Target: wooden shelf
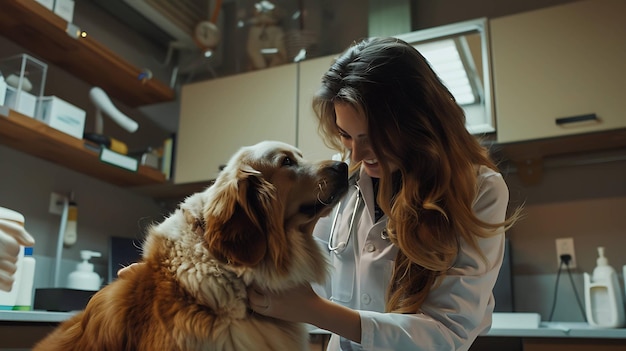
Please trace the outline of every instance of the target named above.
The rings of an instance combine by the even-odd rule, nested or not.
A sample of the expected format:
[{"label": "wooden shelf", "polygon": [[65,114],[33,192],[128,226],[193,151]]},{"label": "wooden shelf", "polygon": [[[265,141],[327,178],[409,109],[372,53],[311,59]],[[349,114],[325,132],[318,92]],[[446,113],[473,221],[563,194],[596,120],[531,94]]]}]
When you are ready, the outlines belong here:
[{"label": "wooden shelf", "polygon": [[506,159],[516,162],[523,162],[527,160],[538,159],[542,159],[548,157],[579,153],[626,148],[626,128],[564,136],[519,142],[503,143],[497,145]]},{"label": "wooden shelf", "polygon": [[165,176],[159,170],[149,167],[140,165],[137,172],[128,171],[100,161],[98,152],[86,147],[87,141],[75,138],[53,128],[40,121],[11,110],[4,106],[0,106],[0,143],[14,149],[54,163],[115,185],[125,187],[161,184],[166,183]]},{"label": "wooden shelf", "polygon": [[491,145],[492,150],[497,159],[509,161],[513,162],[518,169],[518,173],[521,180],[524,184],[531,185],[536,184],[541,181],[543,174],[543,164],[545,159],[550,158],[567,156],[583,153],[626,149],[626,128],[611,130],[533,140],[518,142],[495,144]]},{"label": "wooden shelf", "polygon": [[142,81],[138,78],[143,71],[132,65],[89,36],[76,39],[66,33],[68,23],[63,19],[33,0],[1,0],[0,5],[0,35],[31,51],[39,58],[56,65],[64,69],[92,85],[98,86],[105,90],[109,95],[118,99],[125,104],[133,107],[175,100],[175,92],[168,86],[161,82],[154,79]]}]

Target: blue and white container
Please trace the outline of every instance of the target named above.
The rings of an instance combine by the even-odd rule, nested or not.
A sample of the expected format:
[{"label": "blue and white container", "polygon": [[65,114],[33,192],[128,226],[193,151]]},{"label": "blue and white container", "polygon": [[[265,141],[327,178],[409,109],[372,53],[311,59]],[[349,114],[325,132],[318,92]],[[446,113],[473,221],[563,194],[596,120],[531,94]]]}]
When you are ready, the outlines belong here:
[{"label": "blue and white container", "polygon": [[[0,290],[0,310],[11,310],[15,307],[19,293],[20,279],[20,269],[24,254],[24,247],[21,246],[17,262],[17,270],[14,275],[14,282],[11,291],[7,292]],[[17,223],[22,226],[24,225],[24,216],[18,212],[4,207],[0,207],[0,218],[2,219],[11,221]]]},{"label": "blue and white container", "polygon": [[35,271],[36,262],[33,256],[33,247],[23,247],[24,255],[22,259],[21,264],[18,269],[19,279],[18,294],[13,310],[20,310],[25,311],[32,310],[33,298],[33,290]]}]

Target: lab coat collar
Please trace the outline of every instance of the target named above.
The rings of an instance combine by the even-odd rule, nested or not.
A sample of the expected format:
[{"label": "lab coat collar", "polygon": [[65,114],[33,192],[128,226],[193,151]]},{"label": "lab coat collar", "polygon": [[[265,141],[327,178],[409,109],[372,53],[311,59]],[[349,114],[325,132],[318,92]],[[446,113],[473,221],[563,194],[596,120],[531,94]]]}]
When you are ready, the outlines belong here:
[{"label": "lab coat collar", "polygon": [[[375,203],[372,179],[365,171],[362,165],[357,176],[356,183],[360,189],[364,200],[366,212],[369,215],[370,223],[375,224]],[[383,220],[388,216],[386,214],[382,216],[381,222],[387,222]]]}]

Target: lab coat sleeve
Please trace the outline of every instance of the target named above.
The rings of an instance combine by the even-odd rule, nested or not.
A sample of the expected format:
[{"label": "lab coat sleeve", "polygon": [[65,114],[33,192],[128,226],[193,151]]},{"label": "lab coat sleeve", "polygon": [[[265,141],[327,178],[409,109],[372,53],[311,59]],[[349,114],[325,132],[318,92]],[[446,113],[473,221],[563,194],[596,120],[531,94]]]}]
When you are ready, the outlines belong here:
[{"label": "lab coat sleeve", "polygon": [[[330,252],[328,248],[328,238],[332,224],[333,214],[326,216],[321,218],[316,225],[314,229],[313,234],[316,244],[320,247],[321,251],[325,254],[327,261],[330,261],[329,254],[330,256]],[[330,298],[330,292],[331,290],[329,277],[327,277],[326,281],[322,283],[313,283],[311,284],[314,291],[320,296],[326,299]],[[334,208],[332,213],[336,210]]]},{"label": "lab coat sleeve", "polygon": [[[492,290],[497,278],[504,254],[504,231],[501,227],[496,235],[479,239],[479,246],[487,260],[483,260],[481,254],[462,241],[459,256],[454,266],[438,287],[432,290],[418,314],[401,314],[359,311],[361,319],[361,349],[366,350],[467,350],[476,337],[489,329],[494,305]],[[500,174],[492,172],[487,175],[479,178],[479,190],[473,209],[480,219],[492,223],[504,222],[508,200],[508,190]]]}]

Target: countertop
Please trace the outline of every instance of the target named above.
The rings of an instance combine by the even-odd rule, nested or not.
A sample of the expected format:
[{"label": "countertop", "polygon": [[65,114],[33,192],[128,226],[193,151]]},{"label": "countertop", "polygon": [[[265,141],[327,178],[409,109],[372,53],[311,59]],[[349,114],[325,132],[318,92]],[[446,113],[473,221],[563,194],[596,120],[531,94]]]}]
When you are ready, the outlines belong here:
[{"label": "countertop", "polygon": [[[605,338],[626,339],[626,328],[618,328],[614,329],[593,327],[586,323],[582,322],[540,322],[538,328],[509,328],[501,326],[496,327],[492,327],[486,336],[525,337],[542,337],[583,338]],[[77,313],[76,311],[72,312],[57,312],[37,311],[0,311],[0,323],[5,322],[24,322],[31,323],[62,322]],[[329,332],[311,326],[309,330],[311,334],[329,334]]]},{"label": "countertop", "polygon": [[22,311],[0,310],[0,322],[31,322],[35,323],[44,322],[62,322],[68,319],[72,316],[78,312],[52,312],[39,310],[31,311]]},{"label": "countertop", "polygon": [[584,322],[541,322],[538,328],[507,328],[505,327],[491,328],[486,336],[503,336],[534,337],[554,337],[587,338],[611,338],[626,339],[626,328],[602,328],[594,327]]}]

